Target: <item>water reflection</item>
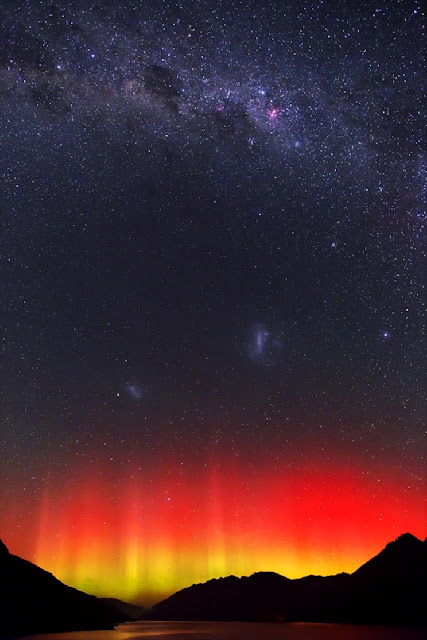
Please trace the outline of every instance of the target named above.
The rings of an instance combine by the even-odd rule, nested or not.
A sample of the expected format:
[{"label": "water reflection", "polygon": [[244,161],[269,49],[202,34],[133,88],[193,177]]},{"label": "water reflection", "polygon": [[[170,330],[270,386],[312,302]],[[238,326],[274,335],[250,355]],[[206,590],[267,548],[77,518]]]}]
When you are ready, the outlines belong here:
[{"label": "water reflection", "polygon": [[396,629],[381,627],[369,627],[342,625],[335,625],[304,623],[284,624],[233,623],[213,622],[159,622],[145,621],[124,624],[119,626],[113,631],[94,631],[48,634],[26,636],[24,640],[146,640],[162,638],[172,640],[425,640],[425,634],[420,630]]}]

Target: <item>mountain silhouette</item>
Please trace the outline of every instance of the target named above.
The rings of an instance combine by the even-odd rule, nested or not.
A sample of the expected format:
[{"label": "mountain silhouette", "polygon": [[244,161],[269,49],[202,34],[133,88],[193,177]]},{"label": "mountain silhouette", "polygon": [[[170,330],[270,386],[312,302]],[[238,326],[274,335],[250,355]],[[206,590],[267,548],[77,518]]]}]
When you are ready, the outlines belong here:
[{"label": "mountain silhouette", "polygon": [[[422,542],[410,534],[403,534],[352,574],[343,573],[333,576],[308,576],[294,581],[275,573],[263,572],[240,578],[233,576],[212,580],[183,589],[142,614],[142,619],[175,620],[214,620],[331,622],[412,626],[424,626],[426,621],[425,613],[426,589],[426,557],[427,541]],[[3,586],[0,602],[0,640],[28,634],[101,629],[111,629],[117,624],[134,618],[140,614],[142,608],[113,599],[100,599],[64,585],[51,574],[31,563],[9,553],[4,543],[0,539],[0,574]]]},{"label": "mountain silhouette", "polygon": [[249,577],[238,578],[234,576],[211,580],[203,584],[197,584],[182,590],[156,605],[141,617],[148,619],[179,620],[305,621],[414,626],[423,626],[426,621],[425,613],[426,591],[426,541],[422,542],[410,534],[403,534],[377,555],[352,574],[342,574],[327,577],[313,576],[292,580],[274,573],[257,573]]},{"label": "mountain silhouette", "polygon": [[421,625],[426,623],[426,595],[427,541],[421,541],[407,532],[387,545],[378,555],[368,561],[352,574],[348,592],[339,593],[336,599],[335,608],[331,613],[339,621],[362,621],[369,624],[374,624],[386,621],[391,624],[404,625],[408,624]]},{"label": "mountain silhouette", "polygon": [[125,602],[115,598],[99,598],[100,601],[108,604],[112,606],[116,609],[121,612],[130,619],[137,620],[142,614],[145,607]]},{"label": "mountain silhouette", "polygon": [[29,634],[98,629],[112,629],[114,625],[131,619],[119,607],[65,585],[48,572],[25,560],[10,554],[5,544],[0,539],[0,570],[2,595],[0,597],[0,640]]}]

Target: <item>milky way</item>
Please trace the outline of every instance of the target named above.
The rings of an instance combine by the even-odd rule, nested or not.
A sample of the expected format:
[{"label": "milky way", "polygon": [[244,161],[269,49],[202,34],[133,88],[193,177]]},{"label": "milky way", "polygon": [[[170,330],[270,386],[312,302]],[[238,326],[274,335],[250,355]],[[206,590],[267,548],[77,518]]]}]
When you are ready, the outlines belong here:
[{"label": "milky way", "polygon": [[126,130],[133,141],[139,140],[146,129],[165,142],[165,151],[208,141],[221,153],[238,138],[240,149],[268,155],[276,153],[290,162],[313,169],[319,161],[325,184],[342,179],[357,181],[373,166],[376,170],[373,183],[381,193],[390,186],[390,159],[410,180],[415,178],[408,165],[416,161],[421,104],[422,61],[412,59],[405,44],[416,39],[422,18],[418,3],[389,5],[371,12],[368,7],[350,16],[346,8],[331,8],[289,4],[289,8],[260,7],[250,2],[237,8],[227,2],[218,7],[203,3],[186,10],[173,2],[143,8],[136,3],[125,3],[123,9],[80,3],[37,5],[17,3],[13,9],[3,11],[1,26],[2,95],[8,99],[10,108],[27,105],[41,110],[34,118],[47,128],[44,111],[64,122],[78,122],[81,127],[94,125],[93,118],[106,119],[112,139]]},{"label": "milky way", "polygon": [[170,593],[176,587],[232,571],[277,570],[274,559],[284,548],[292,574],[349,570],[404,529],[422,535],[425,468],[423,458],[423,245],[425,156],[422,141],[423,58],[420,49],[424,16],[419,2],[237,2],[37,2],[4,3],[0,11],[0,210],[2,235],[3,365],[1,369],[1,483],[6,489],[0,517],[2,534],[11,551],[33,560],[77,586],[141,601]]}]

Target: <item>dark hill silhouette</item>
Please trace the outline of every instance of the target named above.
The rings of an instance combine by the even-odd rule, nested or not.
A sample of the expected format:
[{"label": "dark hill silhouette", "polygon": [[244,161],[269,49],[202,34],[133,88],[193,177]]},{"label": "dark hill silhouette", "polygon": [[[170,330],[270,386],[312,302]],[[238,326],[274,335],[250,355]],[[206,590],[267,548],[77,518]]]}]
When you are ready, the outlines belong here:
[{"label": "dark hill silhouette", "polygon": [[48,572],[25,560],[10,554],[4,543],[0,540],[0,573],[1,581],[0,612],[0,636],[1,640],[17,636],[31,634],[96,629],[112,629],[116,623],[128,621],[130,617],[109,603],[65,585]]},{"label": "dark hill silhouette", "polygon": [[142,614],[145,607],[125,602],[115,598],[100,598],[100,601],[108,604],[112,606],[133,620],[137,620]]},{"label": "dark hill silhouette", "polygon": [[410,534],[406,533],[387,545],[378,555],[368,561],[352,574],[348,592],[341,593],[337,598],[334,607],[329,614],[339,621],[362,621],[368,624],[375,624],[384,621],[399,625],[413,624],[420,625],[426,622],[426,574],[427,542],[419,540]]},{"label": "dark hill silhouette", "polygon": [[295,619],[294,612],[304,601],[305,607],[310,606],[310,611],[321,609],[331,595],[345,587],[350,577],[347,573],[327,577],[311,576],[296,580],[291,580],[278,574],[260,572],[248,577],[238,578],[234,576],[211,580],[206,583],[194,585],[182,590],[156,605],[148,612],[142,618],[177,620],[209,620],[282,621]]},{"label": "dark hill silhouette", "polygon": [[327,577],[313,576],[292,580],[274,573],[258,573],[249,577],[237,578],[232,576],[195,585],[178,592],[155,606],[141,617],[154,619],[183,620],[239,620],[252,621],[273,620],[296,621],[339,622],[349,623],[420,626],[425,624],[424,604],[426,600],[426,543],[409,534],[404,534],[352,574],[342,574]]}]

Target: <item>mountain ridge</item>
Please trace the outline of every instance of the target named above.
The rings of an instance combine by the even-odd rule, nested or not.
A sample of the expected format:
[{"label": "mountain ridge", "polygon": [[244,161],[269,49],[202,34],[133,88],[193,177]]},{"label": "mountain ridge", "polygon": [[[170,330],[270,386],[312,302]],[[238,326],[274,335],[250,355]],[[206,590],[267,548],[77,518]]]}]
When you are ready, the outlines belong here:
[{"label": "mountain ridge", "polygon": [[307,576],[293,580],[273,572],[259,572],[243,577],[230,576],[192,585],[170,596],[142,615],[142,619],[235,620],[260,621],[267,620],[358,623],[365,624],[425,625],[423,600],[426,595],[425,573],[427,544],[407,532],[387,544],[385,548],[351,574],[341,573],[331,576]]},{"label": "mountain ridge", "polygon": [[51,573],[24,559],[10,553],[4,542],[0,540],[0,574],[3,587],[0,599],[0,640],[30,634],[102,629],[113,629],[116,624],[127,621],[132,618],[110,602],[106,602],[96,597],[64,584]]},{"label": "mountain ridge", "polygon": [[[139,619],[180,620],[221,620],[303,622],[328,622],[414,626],[426,626],[424,603],[426,596],[426,562],[427,540],[421,541],[411,534],[402,534],[351,574],[341,573],[330,576],[311,575],[292,580],[275,572],[256,572],[249,576],[227,576],[188,586],[165,599],[143,614]],[[0,599],[0,636],[2,640],[28,634],[101,629],[112,629],[116,624],[133,619],[140,613],[140,607],[112,598],[98,598],[63,584],[52,574],[28,561],[10,553],[5,544],[0,540],[0,574],[7,589]]]}]

